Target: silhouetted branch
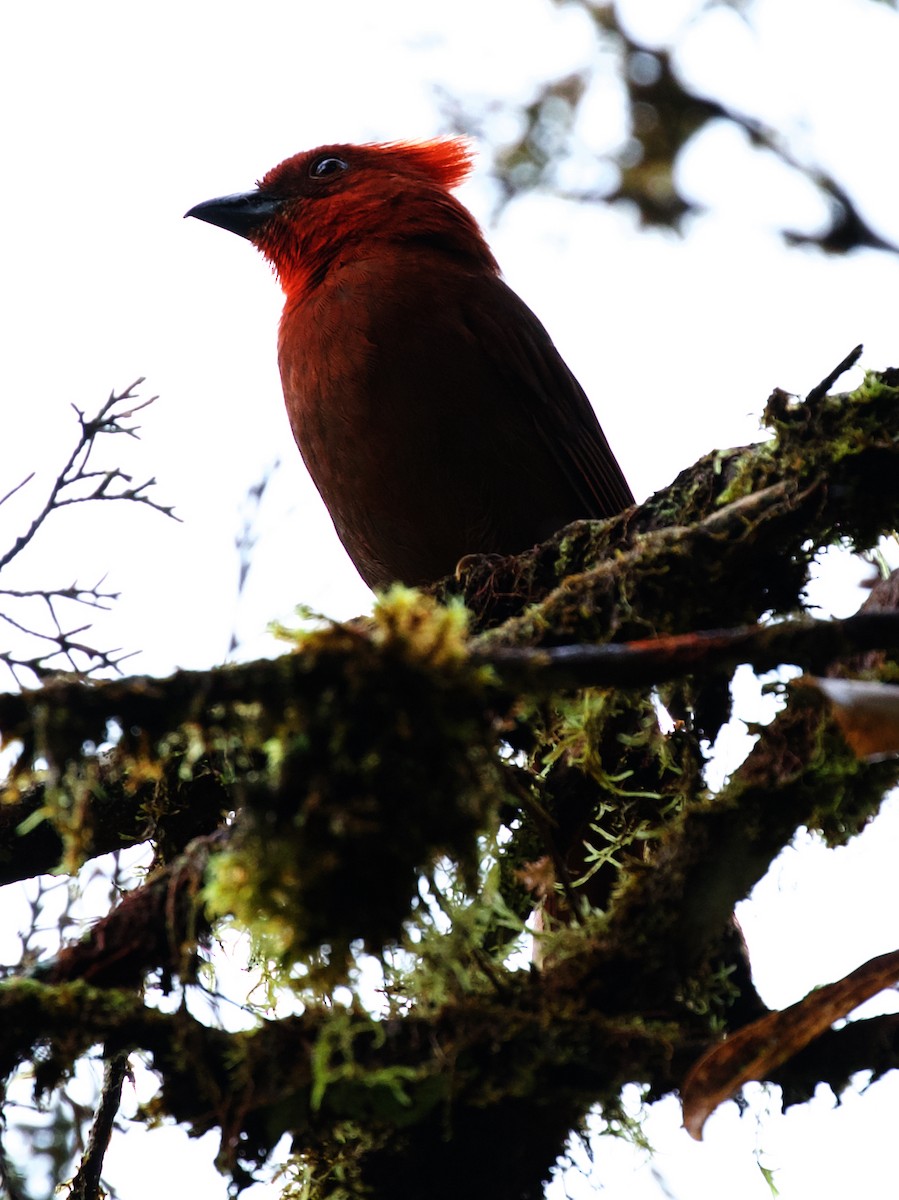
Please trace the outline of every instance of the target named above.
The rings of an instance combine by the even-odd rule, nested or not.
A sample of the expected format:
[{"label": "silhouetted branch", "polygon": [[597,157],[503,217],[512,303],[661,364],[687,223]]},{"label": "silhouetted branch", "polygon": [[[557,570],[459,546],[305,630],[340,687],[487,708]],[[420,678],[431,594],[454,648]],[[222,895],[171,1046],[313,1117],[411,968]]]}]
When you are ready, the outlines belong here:
[{"label": "silhouetted branch", "polygon": [[[67,462],[57,477],[43,506],[24,534],[17,537],[10,548],[0,556],[0,570],[16,557],[31,541],[53,510],[68,505],[98,499],[126,499],[143,503],[169,516],[174,516],[172,507],[160,505],[144,494],[156,481],[151,479],[136,487],[110,492],[111,485],[119,480],[130,484],[131,478],[119,469],[88,471],[88,463],[98,435],[121,433],[137,438],[137,426],[126,426],[121,423],[155,401],[156,397],[117,412],[117,406],[136,399],[134,389],[145,381],[141,377],[119,394],[113,392],[95,416],[89,419],[73,404],[81,430],[78,441]],[[84,494],[71,494],[72,490],[85,480],[100,480]],[[19,484],[7,496],[19,489]]]},{"label": "silhouetted branch", "polygon": [[867,650],[899,651],[899,613],[870,613],[832,621],[806,619],[741,629],[707,631],[606,645],[566,645],[537,649],[505,647],[475,651],[472,661],[493,667],[503,684],[514,690],[544,694],[559,689],[593,687],[643,687],[710,670],[730,672],[739,664],[749,664],[760,674],[790,663],[811,672],[819,672],[836,657]]},{"label": "silhouetted branch", "polygon": [[[125,423],[154,401],[155,397],[137,404],[134,389],[144,380],[139,379],[119,394],[113,392],[94,417],[88,417],[74,405],[81,432],[66,464],[58,474],[40,510],[23,533],[14,539],[6,551],[0,553],[0,573],[29,546],[53,513],[67,506],[101,500],[128,501],[144,504],[176,520],[171,507],[158,504],[147,492],[155,483],[154,478],[137,485],[120,468],[92,469],[89,460],[101,435],[118,434],[137,437],[138,426]],[[49,615],[49,631],[29,616],[14,616],[9,610],[0,614],[0,619],[25,642],[36,641],[39,647],[35,651],[0,650],[0,658],[18,687],[23,684],[26,672],[42,680],[56,670],[116,670],[126,656],[115,650],[102,650],[80,637],[89,628],[88,624],[71,627],[61,614],[60,606],[69,603],[104,609],[118,594],[100,591],[100,584],[87,588],[74,583],[68,587],[49,587],[45,589],[0,588],[0,596],[18,607],[29,602],[41,602]],[[33,472],[9,490],[0,501],[1,506],[35,477]]]},{"label": "silhouetted branch", "polygon": [[70,1186],[68,1200],[101,1200],[105,1194],[101,1189],[101,1176],[103,1163],[114,1128],[115,1118],[120,1104],[122,1088],[128,1073],[128,1053],[120,1052],[106,1061],[104,1072],[104,1078],[100,1103],[98,1107],[85,1153]]}]

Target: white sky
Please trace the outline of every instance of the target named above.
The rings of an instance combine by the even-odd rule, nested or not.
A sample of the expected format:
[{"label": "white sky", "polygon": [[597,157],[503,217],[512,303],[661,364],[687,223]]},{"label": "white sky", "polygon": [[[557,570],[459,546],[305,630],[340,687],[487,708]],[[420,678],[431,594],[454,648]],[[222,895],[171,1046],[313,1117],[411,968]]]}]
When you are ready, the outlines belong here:
[{"label": "white sky", "polygon": [[[17,577],[32,585],[107,580],[124,598],[94,629],[98,642],[143,650],[133,669],[156,672],[223,661],[235,626],[246,654],[266,652],[265,624],[303,602],[337,617],[354,614],[370,604],[299,461],[284,415],[274,355],[280,290],[248,242],[181,217],[199,200],[245,188],[287,154],[323,142],[430,136],[444,129],[434,86],[473,105],[494,105],[487,132],[504,129],[499,104],[527,97],[534,83],[596,58],[591,26],[580,10],[542,0],[457,0],[451,5],[408,0],[272,0],[145,4],[48,2],[5,6],[0,14],[0,98],[3,113],[3,329],[0,494],[35,466],[44,473],[3,516],[2,541],[17,533],[74,440],[71,401],[89,412],[141,373],[160,400],[142,416],[142,442],[115,446],[137,477],[157,476],[159,500],[176,505],[182,525],[127,506],[71,509],[24,559]],[[489,225],[495,195],[483,164],[462,195],[484,224],[507,278],[541,316],[589,394],[638,497],[664,484],[701,453],[757,437],[759,413],[773,385],[804,393],[860,340],[871,368],[899,363],[896,311],[899,258],[865,253],[841,261],[783,249],[770,228],[784,213],[799,226],[821,211],[809,190],[767,159],[750,157],[733,131],[717,128],[686,156],[683,178],[713,208],[686,236],[637,235],[630,215],[530,196]],[[860,0],[765,0],[749,26],[731,12],[714,13],[683,36],[681,61],[719,97],[791,128],[797,144],[849,183],[868,216],[898,238],[895,69],[899,56],[899,20],[886,9]],[[759,1147],[784,1197],[879,1195],[899,1087],[892,1078],[833,1111],[830,1097],[758,1127],[729,1104],[711,1119],[703,1145],[690,1144],[673,1103],[661,1107],[648,1126],[660,1152],[655,1165],[676,1198],[765,1198],[769,1193],[754,1160]],[[833,853],[816,846],[785,855],[742,915],[765,997],[782,1005],[898,944],[894,864],[897,813],[894,806],[856,845]],[[110,1153],[108,1175],[129,1200],[155,1196],[175,1169],[185,1191],[193,1170],[206,1197],[222,1196],[208,1141],[188,1146],[175,1131],[128,1139]],[[234,540],[246,491],[277,457],[284,464],[263,507],[253,570],[238,609]],[[661,1187],[622,1145],[603,1146],[596,1176],[609,1200],[661,1197]],[[682,0],[636,0],[625,6],[637,35],[652,38],[681,30],[698,5]],[[606,144],[620,121],[613,84],[600,77],[584,111],[583,134],[594,145]],[[820,603],[842,613],[858,606],[857,567],[840,559]],[[571,1194],[592,1195],[594,1186],[574,1179]]]}]

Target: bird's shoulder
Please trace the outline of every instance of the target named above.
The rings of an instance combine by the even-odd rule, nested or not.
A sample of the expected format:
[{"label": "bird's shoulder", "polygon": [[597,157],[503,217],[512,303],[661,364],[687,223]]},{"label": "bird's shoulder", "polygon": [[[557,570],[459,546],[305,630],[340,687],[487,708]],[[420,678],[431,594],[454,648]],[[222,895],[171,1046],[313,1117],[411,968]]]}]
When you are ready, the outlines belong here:
[{"label": "bird's shoulder", "polygon": [[[605,438],[592,405],[538,317],[497,272],[426,243],[371,248],[335,265],[318,287],[286,310],[282,326],[282,372],[311,384],[310,372],[339,371],[342,380],[364,378],[370,395],[395,398],[405,393],[416,404],[427,380],[442,397],[454,396],[453,403],[486,428],[517,430],[519,445],[533,437],[543,443],[579,497],[584,516],[607,516],[633,504],[632,494]],[[322,392],[336,390],[342,381],[320,378]]]}]

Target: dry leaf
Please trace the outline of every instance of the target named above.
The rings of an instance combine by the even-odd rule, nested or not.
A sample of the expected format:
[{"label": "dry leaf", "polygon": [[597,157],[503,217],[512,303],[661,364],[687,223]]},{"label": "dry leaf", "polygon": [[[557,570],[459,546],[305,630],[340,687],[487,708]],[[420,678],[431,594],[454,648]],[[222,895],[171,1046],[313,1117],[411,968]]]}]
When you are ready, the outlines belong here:
[{"label": "dry leaf", "polygon": [[815,687],[823,693],[830,703],[834,718],[849,746],[860,759],[871,761],[899,754],[899,686],[880,682],[826,678],[804,677],[800,682],[805,685]]},{"label": "dry leaf", "polygon": [[553,894],[556,881],[555,869],[550,856],[545,855],[532,862],[524,864],[515,874],[525,888],[541,900]]}]

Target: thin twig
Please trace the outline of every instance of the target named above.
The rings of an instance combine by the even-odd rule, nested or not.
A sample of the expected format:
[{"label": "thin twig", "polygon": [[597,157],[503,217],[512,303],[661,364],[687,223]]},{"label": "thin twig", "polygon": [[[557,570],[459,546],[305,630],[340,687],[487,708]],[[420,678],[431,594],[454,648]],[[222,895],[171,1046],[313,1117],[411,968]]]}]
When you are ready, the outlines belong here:
[{"label": "thin twig", "polygon": [[[73,504],[102,499],[133,500],[147,505],[177,520],[170,506],[163,506],[142,494],[156,482],[152,478],[139,486],[110,494],[107,490],[117,478],[130,484],[131,478],[118,469],[110,470],[87,471],[87,465],[98,434],[106,433],[123,433],[136,438],[137,427],[125,427],[119,423],[153,402],[156,396],[123,412],[112,412],[116,405],[135,398],[132,393],[144,380],[140,377],[120,394],[113,392],[94,418],[86,419],[83,412],[73,405],[81,427],[80,437],[66,464],[58,475],[42,508],[29,527],[0,558],[0,570],[14,559],[31,541],[53,510]],[[93,493],[83,496],[62,496],[66,489],[86,480],[101,479]]]},{"label": "thin twig", "polygon": [[115,592],[104,593],[99,590],[102,578],[98,584],[91,587],[80,587],[76,583],[64,588],[32,589],[23,590],[17,589],[0,588],[0,596],[6,596],[12,599],[57,599],[70,600],[87,606],[109,611],[109,606],[101,602],[118,600],[121,593]]},{"label": "thin twig", "polygon": [[35,473],[33,470],[29,475],[14,486],[0,499],[0,506],[8,500],[17,492],[28,484],[35,477]]},{"label": "thin twig", "polygon": [[128,1052],[120,1052],[106,1061],[100,1102],[89,1138],[87,1147],[71,1186],[68,1200],[101,1200],[101,1177],[103,1162],[111,1137],[120,1103],[123,1084],[128,1072]]},{"label": "thin twig", "polygon": [[[155,484],[155,477],[133,486],[132,477],[119,468],[88,469],[88,465],[99,435],[106,433],[122,433],[137,438],[139,426],[122,424],[155,401],[155,396],[139,403],[133,391],[144,381],[141,377],[120,393],[113,391],[94,417],[87,418],[83,410],[72,404],[81,429],[78,440],[66,463],[57,476],[42,507],[26,530],[0,557],[0,571],[29,545],[52,512],[68,506],[102,500],[128,500],[147,505],[177,520],[170,506],[160,505],[146,494]],[[0,620],[18,633],[37,640],[38,648],[31,656],[16,650],[0,650],[0,664],[9,670],[17,686],[22,686],[20,672],[29,671],[42,682],[60,665],[78,675],[82,668],[81,655],[87,659],[86,672],[102,668],[117,669],[123,657],[118,650],[102,651],[75,639],[91,627],[87,624],[67,629],[58,604],[67,601],[106,611],[119,593],[101,591],[102,579],[92,587],[82,587],[75,583],[66,588],[27,589],[2,588],[0,595],[14,602],[41,600],[49,613],[49,633],[36,626],[30,620],[0,612]],[[34,477],[32,473],[0,499],[0,505]]]},{"label": "thin twig", "polygon": [[835,382],[847,371],[856,364],[863,352],[863,345],[859,344],[822,380],[814,387],[810,391],[806,397],[806,404],[813,404],[827,395]]}]

